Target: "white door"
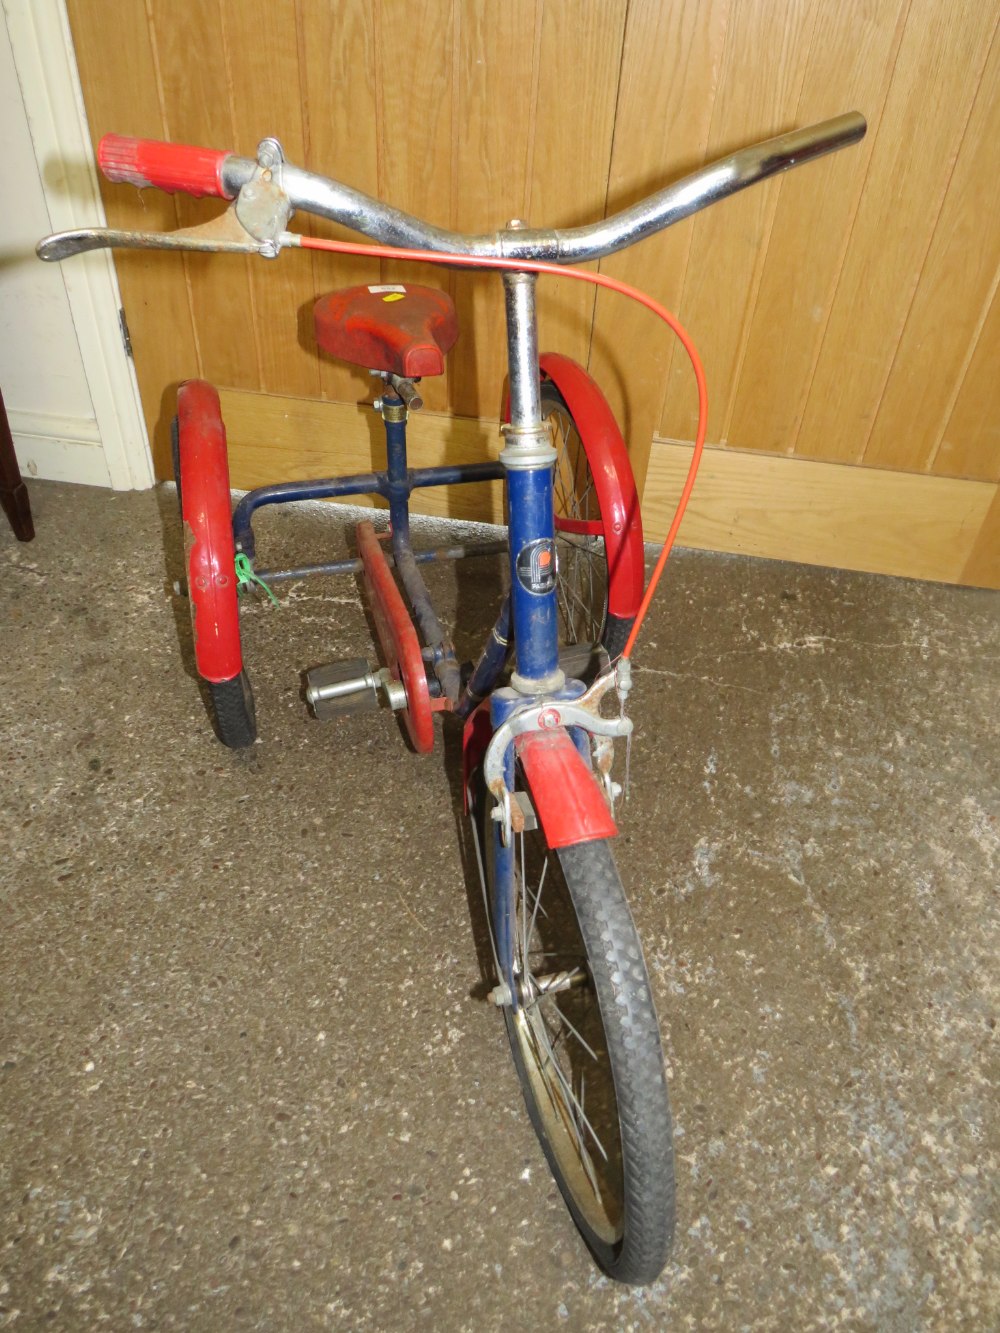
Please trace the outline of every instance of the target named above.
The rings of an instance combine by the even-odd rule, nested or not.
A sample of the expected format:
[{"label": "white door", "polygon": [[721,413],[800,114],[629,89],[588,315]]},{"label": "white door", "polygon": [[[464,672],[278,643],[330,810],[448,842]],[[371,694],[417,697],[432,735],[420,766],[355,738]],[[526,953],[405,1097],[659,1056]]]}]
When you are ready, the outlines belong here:
[{"label": "white door", "polygon": [[0,216],[0,382],[23,475],[136,490],[153,484],[152,466],[133,373],[120,333],[117,284],[107,252],[78,257],[60,265],[43,264],[34,254],[35,243],[49,231],[104,224],[66,17],[61,0],[3,0],[4,22],[0,31],[0,129],[5,147],[5,191]]}]

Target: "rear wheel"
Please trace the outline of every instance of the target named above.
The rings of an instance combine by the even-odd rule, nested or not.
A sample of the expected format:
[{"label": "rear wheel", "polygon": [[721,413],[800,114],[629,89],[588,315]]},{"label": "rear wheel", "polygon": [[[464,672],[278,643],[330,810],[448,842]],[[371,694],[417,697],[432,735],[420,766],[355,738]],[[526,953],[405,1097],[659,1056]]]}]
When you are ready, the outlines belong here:
[{"label": "rear wheel", "polygon": [[180,466],[180,429],[178,416],[174,415],[171,422],[171,454],[172,468],[175,482],[178,511],[183,517],[183,511]]},{"label": "rear wheel", "polygon": [[505,910],[497,901],[499,833],[481,809],[482,847],[489,849],[486,879],[494,940],[510,939],[517,1003],[503,1008],[512,1052],[530,1117],[551,1169],[578,1228],[601,1267],[617,1281],[650,1284],[661,1272],[671,1245],[674,1226],[674,1184],[671,1119],[658,1026],[640,943],[607,841],[596,841],[550,850],[540,827],[514,836],[514,893]]},{"label": "rear wheel", "polygon": [[553,477],[556,541],[559,574],[557,587],[560,644],[569,647],[588,644],[603,647],[612,660],[620,655],[634,620],[608,615],[609,572],[605,542],[599,530],[605,525],[590,459],[578,425],[563,396],[552,381],[543,381],[541,393],[542,419],[550,425],[557,454]]},{"label": "rear wheel", "polygon": [[228,747],[234,749],[246,748],[254,744],[257,734],[254,697],[246,671],[242,670],[235,678],[220,682],[206,682],[218,737]]},{"label": "rear wheel", "polygon": [[231,518],[231,501],[224,429],[215,390],[203,382],[190,381],[181,386],[178,398],[179,411],[171,426],[172,461],[182,521],[186,581],[197,669],[206,689],[216,736],[229,748],[240,749],[254,744],[257,733],[254,699],[242,658],[239,627],[239,601]]}]

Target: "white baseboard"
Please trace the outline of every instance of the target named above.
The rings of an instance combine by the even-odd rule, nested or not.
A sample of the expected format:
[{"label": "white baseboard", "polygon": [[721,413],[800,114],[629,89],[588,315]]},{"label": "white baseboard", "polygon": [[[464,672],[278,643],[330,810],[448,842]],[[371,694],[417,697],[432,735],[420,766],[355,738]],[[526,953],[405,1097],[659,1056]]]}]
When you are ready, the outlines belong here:
[{"label": "white baseboard", "polygon": [[112,482],[96,419],[71,417],[11,409],[8,414],[9,424],[22,477],[62,481],[110,488]]}]

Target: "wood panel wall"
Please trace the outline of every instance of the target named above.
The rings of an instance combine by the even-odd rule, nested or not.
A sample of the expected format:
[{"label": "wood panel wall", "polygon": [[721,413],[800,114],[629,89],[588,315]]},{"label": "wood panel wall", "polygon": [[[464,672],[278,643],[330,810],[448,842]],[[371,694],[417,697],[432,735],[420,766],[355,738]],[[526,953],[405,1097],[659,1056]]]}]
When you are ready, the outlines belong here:
[{"label": "wood panel wall", "polygon": [[[235,0],[118,0],[111,33],[103,0],[68,0],[93,137],[108,130],[227,147],[250,156],[264,134],[277,134],[290,157],[451,229],[488,230],[517,215],[541,226],[587,222],[740,145],[856,107],[870,120],[864,144],[753,189],[602,265],[674,307],[701,347],[710,383],[713,469],[727,484],[705,490],[686,536],[694,542],[810,559],[808,535],[824,495],[856,514],[893,504],[899,559],[865,548],[864,524],[825,524],[846,533],[844,549],[820,541],[816,560],[995,584],[1000,468],[1000,228],[1000,0],[785,0]],[[234,484],[339,469],[336,436],[316,452],[320,420],[345,424],[357,447],[356,408],[323,413],[323,401],[354,405],[371,395],[367,376],[316,354],[308,314],[315,295],[337,285],[402,277],[393,265],[296,252],[268,261],[124,252],[117,259],[141,388],[161,474],[175,383],[197,373],[224,387],[241,428],[230,428]],[[644,311],[575,283],[542,282],[541,340],[591,365],[624,423],[653,533],[666,522],[677,456],[693,435],[695,399],[686,358]],[[407,270],[406,277],[450,286],[465,331],[443,378],[425,387],[437,457],[484,434],[454,419],[496,420],[503,369],[502,297],[495,276]],[[106,210],[113,226],[170,227],[210,215],[219,205],[105,185]],[[764,478],[783,489],[781,505],[756,504],[757,537],[748,534],[740,486]],[[906,559],[906,519],[931,545],[948,551],[948,560]],[[312,421],[308,459],[298,459],[290,419]],[[850,466],[827,488],[815,464]],[[970,490],[945,493],[934,480],[968,480]],[[299,220],[320,234],[337,234],[326,222]],[[883,474],[911,474],[894,489]]]}]

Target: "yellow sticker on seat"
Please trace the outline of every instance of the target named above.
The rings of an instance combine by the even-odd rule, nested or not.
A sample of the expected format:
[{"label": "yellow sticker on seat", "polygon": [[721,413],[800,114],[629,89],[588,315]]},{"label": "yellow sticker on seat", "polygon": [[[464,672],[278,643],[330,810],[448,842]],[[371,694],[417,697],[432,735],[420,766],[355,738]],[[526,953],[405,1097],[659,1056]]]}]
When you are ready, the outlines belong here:
[{"label": "yellow sticker on seat", "polygon": [[383,302],[389,303],[398,301],[404,299],[405,294],[400,292],[395,292],[383,296]]}]

